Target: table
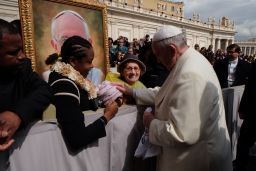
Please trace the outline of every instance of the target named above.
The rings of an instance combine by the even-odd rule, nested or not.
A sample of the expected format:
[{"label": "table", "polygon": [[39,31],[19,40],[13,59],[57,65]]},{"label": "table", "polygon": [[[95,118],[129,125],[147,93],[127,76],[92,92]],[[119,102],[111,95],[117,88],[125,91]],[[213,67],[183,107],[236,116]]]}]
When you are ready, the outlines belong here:
[{"label": "table", "polygon": [[[106,129],[107,136],[91,144],[85,149],[76,155],[70,154],[67,149],[62,137],[60,130],[55,121],[50,121],[49,122],[49,117],[45,117],[48,121],[41,121],[34,124],[24,130],[19,132],[16,137],[16,142],[14,146],[12,146],[11,150],[5,153],[0,153],[0,171],[10,170],[13,171],[81,171],[119,171],[134,170],[133,155],[139,141],[143,129],[142,122],[142,115],[138,115],[139,111],[143,111],[143,108],[139,108],[135,106],[126,106],[121,107],[115,118],[114,118],[107,124]],[[242,120],[239,119],[238,112],[239,104],[244,90],[244,86],[238,86],[225,89],[222,90],[226,114],[227,127],[230,134],[232,153],[233,151],[233,159],[235,159],[236,153],[236,146]],[[101,116],[104,109],[100,109],[95,112],[89,111],[85,112],[85,120],[86,125],[92,122]]]},{"label": "table", "polygon": [[[115,117],[107,124],[106,129],[107,136],[91,144],[85,149],[75,155],[69,153],[62,137],[61,131],[55,121],[41,121],[34,124],[24,130],[19,132],[16,137],[16,141],[8,153],[0,153],[0,170],[3,171],[8,169],[12,171],[111,171],[132,170],[133,155],[141,135],[136,123],[137,121],[141,121],[138,116],[137,107],[135,106],[122,106]],[[85,117],[86,125],[92,122],[101,116],[104,111],[101,109],[95,112],[89,112],[85,113]]]},{"label": "table", "polygon": [[239,117],[238,109],[240,104],[240,101],[242,97],[244,89],[244,86],[235,86],[237,87],[233,87],[222,89],[223,94],[223,98],[225,107],[226,119],[228,129],[230,137],[231,145],[233,156],[233,160],[235,159],[236,155],[236,151],[237,141],[239,134],[242,121]]}]

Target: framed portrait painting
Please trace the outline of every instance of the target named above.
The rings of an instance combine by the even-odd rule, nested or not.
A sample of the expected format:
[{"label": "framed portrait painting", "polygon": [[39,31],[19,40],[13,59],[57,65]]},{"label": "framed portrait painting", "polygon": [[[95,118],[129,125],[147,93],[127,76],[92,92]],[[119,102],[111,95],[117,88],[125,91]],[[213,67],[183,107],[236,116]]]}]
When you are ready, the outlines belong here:
[{"label": "framed portrait painting", "polygon": [[[94,51],[94,58],[93,63],[95,67],[102,69],[103,73],[107,72],[109,68],[108,46],[107,33],[107,13],[105,5],[94,0],[19,0],[19,6],[24,46],[24,51],[27,56],[32,59],[33,68],[40,74],[49,69],[49,68],[45,63],[46,58],[51,54],[56,53],[60,53],[61,46],[65,40],[69,37],[76,35],[83,37],[91,41]],[[73,18],[65,17],[69,15],[73,15]]]}]

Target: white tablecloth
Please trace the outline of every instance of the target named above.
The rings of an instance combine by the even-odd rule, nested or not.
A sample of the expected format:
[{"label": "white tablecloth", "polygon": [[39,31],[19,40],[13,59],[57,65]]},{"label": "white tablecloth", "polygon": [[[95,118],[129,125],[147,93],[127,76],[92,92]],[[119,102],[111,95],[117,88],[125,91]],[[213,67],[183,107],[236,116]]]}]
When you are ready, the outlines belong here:
[{"label": "white tablecloth", "polygon": [[228,88],[222,90],[223,94],[223,98],[225,107],[226,116],[226,120],[229,133],[231,142],[231,146],[233,154],[233,160],[235,159],[236,155],[236,151],[237,141],[239,134],[242,121],[239,117],[238,109],[240,104],[240,101],[242,97],[244,89],[244,86],[238,86],[234,87]]},{"label": "white tablecloth", "polygon": [[[107,124],[106,129],[107,136],[91,144],[85,149],[75,155],[69,153],[63,140],[60,130],[55,122],[36,122],[30,129],[28,128],[17,135],[15,144],[8,153],[0,153],[0,171],[6,170],[7,168],[12,171],[111,171],[132,170],[133,154],[134,151],[140,138],[140,134],[136,127],[137,115],[137,110],[136,106],[124,106],[119,109],[118,115]],[[100,117],[104,111],[99,110],[98,111],[85,114],[86,125]]]},{"label": "white tablecloth", "polygon": [[[106,128],[107,136],[91,144],[85,149],[76,155],[73,155],[68,152],[60,131],[55,122],[39,122],[21,132],[17,135],[15,144],[8,153],[0,153],[0,171],[10,170],[13,171],[120,171],[133,170],[133,155],[141,135],[141,129],[143,128],[141,120],[142,116],[138,114],[136,106],[122,106],[119,110],[118,114],[107,124]],[[226,113],[227,126],[230,134],[234,160],[236,153],[236,146],[240,128],[242,122],[239,118],[238,111],[239,104],[244,90],[244,86],[240,86],[224,89],[223,90],[223,96]],[[85,112],[85,119],[87,125],[101,116],[103,112],[102,109],[95,112]]]}]

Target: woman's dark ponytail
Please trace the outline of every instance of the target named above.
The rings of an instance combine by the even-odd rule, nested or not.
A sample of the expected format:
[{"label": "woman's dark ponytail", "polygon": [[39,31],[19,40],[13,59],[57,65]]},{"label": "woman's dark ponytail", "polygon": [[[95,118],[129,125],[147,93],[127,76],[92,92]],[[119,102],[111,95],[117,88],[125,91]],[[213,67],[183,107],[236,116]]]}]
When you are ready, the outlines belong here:
[{"label": "woman's dark ponytail", "polygon": [[49,55],[45,61],[45,64],[48,65],[52,65],[57,61],[59,57],[57,53],[52,53],[54,54]]}]

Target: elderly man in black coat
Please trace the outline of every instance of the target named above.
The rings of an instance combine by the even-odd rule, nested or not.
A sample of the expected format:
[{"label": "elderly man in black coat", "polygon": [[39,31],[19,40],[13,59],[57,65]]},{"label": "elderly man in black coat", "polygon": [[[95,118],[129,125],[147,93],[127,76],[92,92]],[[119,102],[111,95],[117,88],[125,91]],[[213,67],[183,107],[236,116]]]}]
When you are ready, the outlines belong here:
[{"label": "elderly man in black coat", "polygon": [[30,60],[25,57],[22,50],[22,42],[21,37],[17,29],[13,25],[8,22],[4,20],[0,19],[0,152],[8,149],[12,145],[14,141],[13,136],[19,129],[26,126],[32,122],[40,119],[44,110],[49,104],[51,96],[50,88],[36,73],[32,71]]}]

